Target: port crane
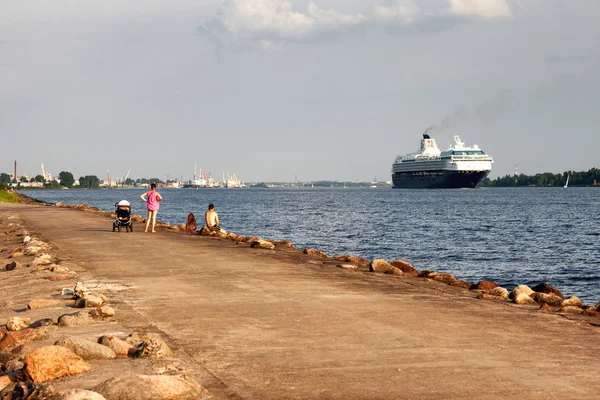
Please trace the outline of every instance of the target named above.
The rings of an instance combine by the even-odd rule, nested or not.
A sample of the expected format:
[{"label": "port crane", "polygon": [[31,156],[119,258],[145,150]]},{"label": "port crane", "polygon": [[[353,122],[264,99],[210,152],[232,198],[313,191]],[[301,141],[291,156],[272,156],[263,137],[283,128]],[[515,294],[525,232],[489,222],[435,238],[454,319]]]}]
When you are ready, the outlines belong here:
[{"label": "port crane", "polygon": [[122,185],[126,184],[126,182],[130,174],[131,170],[131,169],[130,167],[123,181],[121,186],[124,186]]}]

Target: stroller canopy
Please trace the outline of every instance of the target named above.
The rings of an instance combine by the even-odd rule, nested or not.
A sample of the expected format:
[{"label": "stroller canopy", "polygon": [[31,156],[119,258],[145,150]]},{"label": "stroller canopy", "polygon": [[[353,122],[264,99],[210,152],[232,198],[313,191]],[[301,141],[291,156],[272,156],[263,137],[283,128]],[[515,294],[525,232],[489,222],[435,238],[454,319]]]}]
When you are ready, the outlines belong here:
[{"label": "stroller canopy", "polygon": [[120,206],[130,207],[130,202],[129,202],[126,200],[122,200],[118,202],[117,205]]}]

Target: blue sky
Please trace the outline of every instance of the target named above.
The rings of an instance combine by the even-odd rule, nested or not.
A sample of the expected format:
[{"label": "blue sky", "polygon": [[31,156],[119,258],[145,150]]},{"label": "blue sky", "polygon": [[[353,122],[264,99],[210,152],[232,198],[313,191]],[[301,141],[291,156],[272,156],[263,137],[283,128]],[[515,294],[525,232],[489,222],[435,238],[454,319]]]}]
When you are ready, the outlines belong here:
[{"label": "blue sky", "polygon": [[338,179],[338,171],[343,179],[388,179],[394,156],[416,150],[423,130],[449,120],[449,127],[434,134],[441,148],[457,133],[468,144],[477,144],[495,158],[492,177],[514,172],[515,163],[523,173],[588,169],[598,166],[599,133],[598,110],[600,39],[600,2],[591,0],[382,0],[231,0],[227,1],[197,0],[12,1],[0,0],[0,128],[2,139],[1,171],[11,171],[13,159],[18,159],[21,173],[37,174],[42,163],[53,173],[69,169],[77,176],[89,174],[124,176],[130,167],[132,177],[192,177],[194,163],[215,175],[234,172],[245,181]]}]

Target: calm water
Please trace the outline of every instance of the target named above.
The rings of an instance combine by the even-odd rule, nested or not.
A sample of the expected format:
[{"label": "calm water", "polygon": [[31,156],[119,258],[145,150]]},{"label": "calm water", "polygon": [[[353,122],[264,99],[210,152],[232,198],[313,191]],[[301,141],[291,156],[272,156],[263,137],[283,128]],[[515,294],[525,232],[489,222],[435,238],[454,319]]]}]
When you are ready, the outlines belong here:
[{"label": "calm water", "polygon": [[[517,284],[534,285],[543,281],[556,286],[566,295],[577,295],[585,302],[596,304],[600,299],[600,188],[503,188],[468,190],[398,190],[389,188],[335,189],[300,189],[159,189],[164,199],[157,219],[174,224],[184,223],[189,212],[193,212],[201,225],[206,207],[211,201],[215,204],[224,228],[237,234],[258,236],[271,239],[291,240],[297,248],[311,247],[325,251],[329,255],[354,255],[368,258],[405,259],[420,270],[427,269],[453,273],[457,278],[472,281],[487,279],[497,282],[510,289]],[[84,203],[109,211],[114,210],[114,203],[124,198],[132,203],[134,213],[145,215],[145,204],[139,197],[143,190],[122,189],[118,190],[69,190],[27,192],[33,197],[47,202]],[[112,229],[111,223],[107,221],[107,229]]]}]

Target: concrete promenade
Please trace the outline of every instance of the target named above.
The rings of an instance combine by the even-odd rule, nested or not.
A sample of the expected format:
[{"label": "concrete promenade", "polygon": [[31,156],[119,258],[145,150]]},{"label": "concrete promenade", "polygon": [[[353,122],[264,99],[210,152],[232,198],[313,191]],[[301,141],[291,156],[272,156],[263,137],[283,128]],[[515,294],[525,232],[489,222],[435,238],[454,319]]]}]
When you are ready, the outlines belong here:
[{"label": "concrete promenade", "polygon": [[[272,251],[255,249],[228,240],[188,235],[162,230],[155,234],[144,233],[142,224],[137,224],[133,233],[112,233],[112,220],[89,212],[55,207],[0,204],[0,216],[20,215],[29,231],[53,245],[58,257],[76,264],[86,278],[114,282],[134,287],[114,294],[117,323],[130,330],[153,329],[160,332],[184,363],[216,398],[269,399],[478,399],[518,398],[537,399],[588,399],[600,397],[600,327],[583,321],[535,311],[536,307],[524,307],[476,299],[473,292],[424,279],[348,271],[293,250]],[[419,270],[437,267],[415,265]]]}]

